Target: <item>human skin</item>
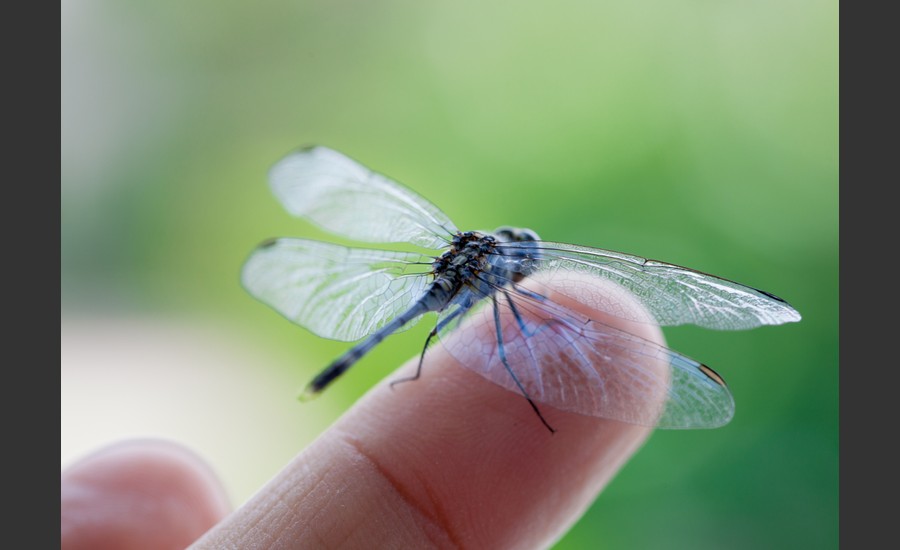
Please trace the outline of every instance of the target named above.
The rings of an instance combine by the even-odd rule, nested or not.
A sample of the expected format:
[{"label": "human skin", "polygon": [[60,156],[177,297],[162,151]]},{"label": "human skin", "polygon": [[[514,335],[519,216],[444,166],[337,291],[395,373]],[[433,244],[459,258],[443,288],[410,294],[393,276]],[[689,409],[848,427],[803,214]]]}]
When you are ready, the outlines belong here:
[{"label": "human skin", "polygon": [[[182,548],[192,543],[192,548],[542,548],[551,546],[576,522],[613,476],[648,437],[650,428],[571,413],[540,405],[541,413],[556,432],[548,431],[522,396],[492,383],[462,366],[441,346],[432,347],[426,357],[425,370],[419,380],[390,386],[390,382],[414,373],[418,356],[376,386],[245,503],[229,514],[221,488],[198,458],[183,449],[176,453],[154,453],[155,446],[174,448],[170,443],[144,442],[128,453],[105,450],[76,464],[61,475],[63,548]],[[664,346],[664,338],[656,325],[628,323],[557,296],[563,302],[600,322],[622,328]],[[618,306],[640,318],[646,314],[635,299],[610,285],[607,295]],[[170,483],[150,483],[146,477],[156,471],[164,472]],[[462,329],[454,337],[480,337]],[[135,514],[142,493],[146,501]]]}]

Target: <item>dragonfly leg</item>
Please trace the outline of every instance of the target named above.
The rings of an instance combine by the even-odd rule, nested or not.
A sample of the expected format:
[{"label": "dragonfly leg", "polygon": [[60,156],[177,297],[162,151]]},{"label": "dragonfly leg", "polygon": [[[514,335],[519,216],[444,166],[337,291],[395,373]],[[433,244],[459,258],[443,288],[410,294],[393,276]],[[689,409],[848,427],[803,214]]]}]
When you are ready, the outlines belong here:
[{"label": "dragonfly leg", "polygon": [[433,339],[449,322],[458,317],[463,313],[469,309],[467,308],[459,307],[446,318],[437,323],[427,337],[421,353],[415,374],[411,376],[397,379],[390,382],[389,386],[392,388],[397,384],[416,380],[420,377],[422,369],[425,354]]},{"label": "dragonfly leg", "polygon": [[506,355],[502,334],[502,330],[500,320],[498,302],[497,304],[496,296],[492,296],[492,302],[495,325],[497,336],[498,352],[502,363],[523,395],[526,399],[543,424],[551,433],[555,433],[556,430],[551,427],[545,419],[537,406],[531,398],[509,365]]},{"label": "dragonfly leg", "polygon": [[[502,291],[510,307],[522,333],[528,337],[534,336],[552,324],[558,324],[570,329],[572,328],[569,323],[557,318],[553,318],[543,319],[538,327],[533,330],[528,328],[525,324],[517,308],[508,291],[504,289]],[[515,289],[519,292],[541,303],[547,299],[541,295],[531,292],[516,286]]]},{"label": "dragonfly leg", "polygon": [[434,336],[437,334],[438,329],[436,325],[426,339],[422,352],[421,352],[417,367],[414,375],[393,380],[388,384],[392,389],[396,384],[414,381],[420,377],[425,354]]}]

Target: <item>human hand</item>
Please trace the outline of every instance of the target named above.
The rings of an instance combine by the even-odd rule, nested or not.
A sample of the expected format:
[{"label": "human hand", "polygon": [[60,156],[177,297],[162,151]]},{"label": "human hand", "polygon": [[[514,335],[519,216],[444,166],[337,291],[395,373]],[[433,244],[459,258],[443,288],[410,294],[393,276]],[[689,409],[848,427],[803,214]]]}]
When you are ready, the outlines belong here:
[{"label": "human hand", "polygon": [[[440,345],[430,349],[421,379],[389,388],[390,381],[413,373],[417,356],[371,391],[243,505],[228,516],[224,491],[197,456],[165,442],[141,442],[111,447],[70,467],[61,476],[62,548],[182,548],[193,542],[193,548],[412,548],[434,547],[537,548],[550,546],[574,524],[616,472],[647,438],[650,428],[568,413],[541,405],[541,413],[557,431],[551,435],[521,396],[506,390],[461,367]],[[653,325],[635,325],[591,311],[581,311],[604,323],[627,329],[662,345],[662,333]],[[616,299],[624,308],[640,308],[636,301],[619,293]]]}]

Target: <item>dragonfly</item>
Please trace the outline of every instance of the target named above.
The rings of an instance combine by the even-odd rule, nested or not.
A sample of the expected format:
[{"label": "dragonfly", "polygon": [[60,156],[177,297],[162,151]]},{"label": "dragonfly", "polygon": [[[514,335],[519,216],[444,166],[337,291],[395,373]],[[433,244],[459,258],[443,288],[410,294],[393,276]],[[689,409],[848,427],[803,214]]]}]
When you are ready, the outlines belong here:
[{"label": "dragonfly", "polygon": [[[419,357],[416,374],[393,383],[419,379],[429,346],[438,340],[462,365],[506,389],[520,393],[546,428],[554,433],[538,405],[655,428],[714,428],[727,424],[734,415],[734,399],[722,377],[706,365],[653,341],[632,327],[691,325],[720,330],[740,330],[799,321],[802,317],[791,305],[774,294],[689,268],[609,250],[542,240],[530,229],[503,226],[493,231],[460,231],[440,209],[409,188],[335,150],[322,146],[310,146],[291,152],[268,170],[271,190],[289,214],[304,219],[337,236],[363,243],[403,243],[421,252],[349,246],[301,238],[270,238],[252,251],[242,267],[241,282],[250,295],[316,335],[333,340],[359,342],[321,371],[307,386],[300,398],[308,399],[319,394],[388,336],[407,329],[430,313],[438,314]],[[618,288],[640,301],[641,308],[622,307],[622,302],[608,297]]]}]

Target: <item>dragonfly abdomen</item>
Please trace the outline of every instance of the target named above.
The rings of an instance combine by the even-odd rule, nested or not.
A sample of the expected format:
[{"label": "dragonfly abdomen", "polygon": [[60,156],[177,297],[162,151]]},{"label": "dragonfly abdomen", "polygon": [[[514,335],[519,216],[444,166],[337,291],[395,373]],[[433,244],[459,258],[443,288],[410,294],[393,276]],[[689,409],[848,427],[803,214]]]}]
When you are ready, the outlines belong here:
[{"label": "dragonfly abdomen", "polygon": [[441,312],[458,292],[466,278],[459,268],[460,262],[449,262],[441,272],[435,274],[435,280],[429,288],[413,306],[346,352],[322,371],[310,382],[301,396],[303,400],[314,397],[349,369],[373,348],[386,338],[420,315],[432,311]]},{"label": "dragonfly abdomen", "polygon": [[373,348],[386,338],[423,313],[431,311],[425,301],[430,291],[409,309],[356,345],[346,352],[322,371],[310,382],[301,396],[303,400],[313,397],[324,389],[351,367]]}]

